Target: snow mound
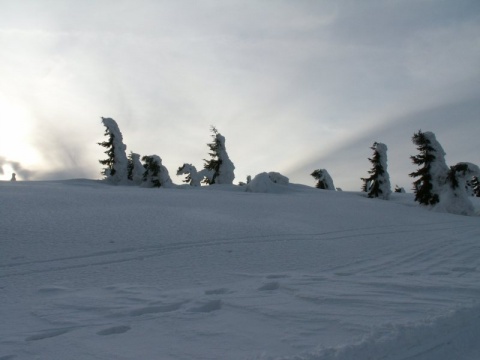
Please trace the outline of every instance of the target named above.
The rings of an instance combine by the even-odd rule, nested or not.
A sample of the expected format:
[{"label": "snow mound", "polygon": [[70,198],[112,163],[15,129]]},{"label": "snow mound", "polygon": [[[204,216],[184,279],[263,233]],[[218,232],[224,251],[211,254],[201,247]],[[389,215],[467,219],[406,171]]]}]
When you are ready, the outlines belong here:
[{"label": "snow mound", "polygon": [[262,172],[264,173],[257,174],[251,182],[247,184],[246,190],[247,192],[262,193],[279,193],[287,191],[287,187],[289,183],[289,179],[279,173],[275,172],[268,172],[270,173]]},{"label": "snow mound", "polygon": [[294,358],[300,360],[350,360],[377,359],[394,360],[413,359],[420,360],[443,359],[480,359],[480,346],[478,342],[478,337],[480,333],[480,304],[473,307],[453,311],[446,315],[421,323],[413,323],[398,325],[389,324],[378,328],[358,343],[334,348],[325,348],[314,354],[310,354]]}]

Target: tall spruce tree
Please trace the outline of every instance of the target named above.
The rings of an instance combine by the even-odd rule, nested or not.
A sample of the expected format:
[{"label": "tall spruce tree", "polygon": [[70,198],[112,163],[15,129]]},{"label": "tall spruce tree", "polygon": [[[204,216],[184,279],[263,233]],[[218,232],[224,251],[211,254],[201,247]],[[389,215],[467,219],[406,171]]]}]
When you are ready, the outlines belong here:
[{"label": "tall spruce tree", "polygon": [[234,172],[235,166],[229,158],[225,146],[225,139],[217,130],[213,125],[211,129],[213,141],[207,144],[210,150],[209,154],[211,158],[210,160],[203,159],[205,160],[204,168],[212,171],[213,175],[209,178],[205,178],[203,182],[206,184],[232,184],[235,177]]},{"label": "tall spruce tree", "polygon": [[116,184],[126,183],[128,179],[128,162],[126,154],[126,146],[123,142],[123,137],[115,120],[108,118],[102,118],[102,122],[106,129],[104,134],[109,138],[105,141],[97,143],[106,149],[105,154],[107,154],[107,159],[99,160],[100,164],[107,166],[101,171],[107,181]]},{"label": "tall spruce tree", "polygon": [[445,152],[436,139],[435,135],[431,132],[423,132],[419,131],[413,135],[412,140],[417,147],[419,154],[411,157],[412,162],[420,168],[408,175],[414,178],[418,178],[413,182],[413,190],[415,194],[415,200],[421,204],[426,205],[436,205],[440,200],[440,194],[446,182],[447,175],[449,171],[444,158]]},{"label": "tall spruce tree", "polygon": [[320,189],[331,190],[335,191],[335,187],[332,179],[330,175],[326,169],[318,169],[313,171],[310,175],[316,179],[317,181],[315,185],[316,188]]},{"label": "tall spruce tree", "polygon": [[367,178],[360,178],[363,182],[362,191],[368,193],[368,197],[372,198],[379,197],[384,199],[388,199],[391,193],[391,188],[389,176],[387,169],[387,151],[388,149],[386,145],[382,143],[375,142],[371,148],[374,152],[372,158],[367,158],[372,164],[372,169],[367,172],[371,175]]}]

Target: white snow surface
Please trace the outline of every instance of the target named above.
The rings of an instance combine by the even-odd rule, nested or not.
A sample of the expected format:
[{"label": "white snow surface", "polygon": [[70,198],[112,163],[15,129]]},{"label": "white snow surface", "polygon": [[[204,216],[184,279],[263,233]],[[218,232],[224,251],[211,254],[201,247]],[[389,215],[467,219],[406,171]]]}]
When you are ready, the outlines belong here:
[{"label": "white snow surface", "polygon": [[271,180],[272,181],[277,184],[285,185],[289,185],[289,178],[277,172],[269,172],[268,175]]},{"label": "white snow surface", "polygon": [[[72,180],[57,182],[0,182],[0,270],[0,360],[61,359],[258,359],[359,360],[374,359],[397,360],[474,360],[480,357],[480,218],[433,212],[415,203],[411,194],[393,193],[389,201],[364,198],[361,193],[324,191],[300,185],[279,186],[277,193],[249,193],[242,187],[230,185],[150,189],[128,186],[112,186],[100,181]],[[476,211],[480,209],[480,199],[472,198]]]}]

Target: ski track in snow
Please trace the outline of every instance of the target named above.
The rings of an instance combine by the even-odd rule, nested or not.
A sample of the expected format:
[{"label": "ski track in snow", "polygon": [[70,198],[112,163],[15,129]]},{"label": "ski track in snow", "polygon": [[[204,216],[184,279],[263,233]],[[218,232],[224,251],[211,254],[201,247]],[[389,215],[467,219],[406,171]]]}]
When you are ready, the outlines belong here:
[{"label": "ski track in snow", "polygon": [[[6,271],[1,274],[0,278],[27,275],[33,273],[56,271],[109,264],[145,259],[152,257],[167,256],[169,252],[174,251],[190,250],[202,247],[211,247],[230,244],[241,245],[277,242],[327,241],[374,236],[428,232],[434,231],[439,232],[455,229],[455,227],[438,227],[438,224],[428,224],[421,226],[415,225],[409,230],[402,226],[387,226],[376,228],[358,228],[314,234],[286,234],[246,237],[224,238],[211,241],[205,240],[147,247],[131,247],[109,251],[102,251],[83,255],[24,262],[16,262],[0,265],[0,269],[14,269],[11,273]],[[424,254],[416,253],[411,260],[413,261],[417,258],[423,258]],[[464,268],[468,271],[475,271],[475,269]],[[26,267],[25,271],[18,270]],[[388,264],[381,264],[381,268]],[[60,265],[65,262],[69,265]],[[71,264],[78,261],[78,264]]]},{"label": "ski track in snow", "polygon": [[[398,204],[387,223],[379,224],[363,215],[364,207],[375,204],[354,194],[325,194],[318,203],[325,206],[325,200],[335,212],[335,198],[348,199],[353,211],[338,220],[313,225],[319,231],[287,231],[303,227],[304,219],[294,217],[304,204],[304,199],[291,198],[291,223],[284,227],[285,218],[271,229],[262,220],[250,219],[247,210],[235,215],[230,226],[220,230],[220,235],[169,232],[159,237],[161,241],[148,241],[138,244],[127,239],[104,238],[102,251],[91,251],[88,245],[79,247],[80,252],[72,255],[67,246],[77,237],[69,238],[69,227],[58,226],[52,249],[36,254],[15,253],[14,248],[0,263],[0,285],[2,305],[0,332],[0,360],[19,359],[254,359],[341,360],[356,359],[417,360],[480,359],[480,303],[479,267],[480,251],[480,227],[477,219],[435,214],[420,208],[412,216],[408,207]],[[21,229],[7,222],[16,219],[3,212],[6,233],[21,235]],[[66,186],[74,192],[71,200],[80,201],[89,186]],[[245,225],[256,226],[269,234],[258,235],[258,230],[244,230],[245,235],[226,236]],[[28,190],[32,196],[36,186],[55,197],[56,184],[33,185]],[[189,192],[198,203],[213,196],[213,192]],[[260,208],[262,202],[277,201],[282,195],[261,199],[248,197]],[[230,205],[240,194],[229,191],[222,195]],[[36,229],[43,235],[41,222],[33,224],[25,238],[29,238]],[[193,218],[192,227],[201,226],[206,217]],[[307,224],[318,220],[315,214],[305,213]],[[42,194],[39,205],[30,205],[37,211],[46,206]],[[114,194],[132,189],[105,188]],[[133,191],[141,203],[146,192]],[[398,215],[410,219],[396,224]],[[197,205],[200,212],[208,210],[208,206]],[[189,208],[182,203],[177,214]],[[239,215],[246,224],[235,222]],[[163,195],[176,196],[174,190]]]}]

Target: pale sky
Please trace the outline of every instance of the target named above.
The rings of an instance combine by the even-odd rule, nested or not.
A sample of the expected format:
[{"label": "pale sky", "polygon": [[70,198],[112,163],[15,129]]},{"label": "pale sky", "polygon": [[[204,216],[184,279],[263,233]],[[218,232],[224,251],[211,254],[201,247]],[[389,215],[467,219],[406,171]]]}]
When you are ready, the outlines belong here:
[{"label": "pale sky", "polygon": [[0,149],[1,179],[8,180],[14,170],[19,180],[86,178],[99,179],[103,149],[96,143],[104,140],[101,116],[115,118],[122,132],[128,150],[144,155],[160,155],[175,184],[182,180],[174,173],[185,161],[201,168],[208,152],[212,124],[226,137],[227,150],[236,167],[236,183],[264,171],[277,171],[289,177],[291,182],[313,185],[315,180],[308,174],[318,168],[327,168],[337,187],[358,191],[370,167],[371,145],[376,141],[387,144],[391,182],[410,190],[412,179],[407,175],[416,169],[408,157],[417,153],[410,136],[420,129],[434,132],[445,150],[448,166],[464,160],[480,165],[480,0],[338,0],[285,1],[261,0],[216,1],[186,0],[142,1],[0,0]]}]

